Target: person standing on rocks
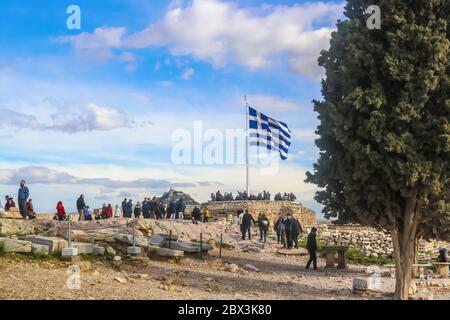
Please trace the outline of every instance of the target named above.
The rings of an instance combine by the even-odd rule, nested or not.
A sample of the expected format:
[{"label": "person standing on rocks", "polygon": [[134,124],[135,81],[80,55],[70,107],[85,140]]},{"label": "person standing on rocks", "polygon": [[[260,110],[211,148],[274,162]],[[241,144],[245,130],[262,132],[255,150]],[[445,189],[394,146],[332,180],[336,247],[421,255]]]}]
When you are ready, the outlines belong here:
[{"label": "person standing on rocks", "polygon": [[293,246],[293,224],[294,224],[292,216],[289,212],[285,223],[285,230],[287,241],[287,246],[288,250],[291,250]]},{"label": "person standing on rocks", "polygon": [[26,202],[27,211],[29,219],[33,219],[37,216],[36,215],[34,211],[33,202],[32,204],[32,199],[28,199],[27,204]]},{"label": "person standing on rocks", "polygon": [[83,193],[81,194],[77,200],[76,204],[78,213],[79,213],[79,221],[82,221],[84,219],[83,210],[86,206]]},{"label": "person standing on rocks", "polygon": [[298,215],[295,214],[293,219],[292,232],[292,236],[293,244],[296,249],[298,248],[298,238],[301,233],[303,233],[303,231],[300,222],[298,218]]},{"label": "person standing on rocks", "polygon": [[138,201],[135,206],[134,209],[134,217],[138,219],[141,215],[142,211],[141,209],[141,205],[139,201]]},{"label": "person standing on rocks", "polygon": [[114,216],[116,218],[120,218],[122,217],[122,213],[120,209],[119,205],[115,205]]},{"label": "person standing on rocks", "polygon": [[59,221],[64,221],[67,215],[63,204],[62,201],[59,201],[56,206],[57,214],[56,214]]},{"label": "person standing on rocks", "polygon": [[206,223],[208,222],[210,217],[210,213],[208,209],[205,207],[203,210],[202,214],[203,218],[203,222]]},{"label": "person standing on rocks", "polygon": [[106,209],[106,219],[109,219],[113,217],[113,209],[111,204],[108,204],[107,208]]},{"label": "person standing on rocks", "polygon": [[178,214],[178,218],[179,220],[183,220],[184,218],[184,211],[185,213],[186,206],[182,198],[180,198],[177,202],[176,206],[176,210]]},{"label": "person standing on rocks", "polygon": [[281,217],[277,228],[278,232],[280,235],[280,241],[282,245],[283,248],[287,248],[287,244],[286,229],[287,218],[284,216],[282,217]]},{"label": "person standing on rocks", "polygon": [[245,236],[248,231],[248,240],[251,240],[251,229],[252,221],[255,225],[256,223],[256,222],[253,217],[249,212],[248,209],[246,209],[242,219],[243,231],[243,235],[242,240],[245,240]]},{"label": "person standing on rocks", "polygon": [[192,218],[192,220],[193,224],[194,224],[198,225],[198,221],[200,220],[201,213],[200,209],[196,206],[195,206],[191,214]]},{"label": "person standing on rocks", "polygon": [[132,199],[129,199],[126,205],[127,218],[132,218],[133,210],[133,208]]},{"label": "person standing on rocks", "polygon": [[317,248],[316,236],[317,228],[313,227],[310,232],[307,238],[306,249],[308,250],[310,258],[309,259],[306,266],[306,269],[308,269],[312,261],[314,269],[315,270],[317,270],[317,258],[316,254]]},{"label": "person standing on rocks", "polygon": [[277,240],[277,244],[280,244],[281,242],[281,241],[280,224],[283,218],[280,212],[279,216],[274,225],[274,230],[276,233]]},{"label": "person standing on rocks", "polygon": [[260,240],[266,242],[267,238],[267,233],[269,229],[269,221],[265,214],[263,213],[264,214],[260,214],[258,218],[258,225],[260,233]]},{"label": "person standing on rocks", "polygon": [[27,210],[26,203],[29,197],[29,190],[27,186],[24,185],[26,184],[25,180],[21,180],[20,183],[20,187],[18,191],[18,201],[20,213],[24,219],[28,219],[28,214]]},{"label": "person standing on rocks", "polygon": [[241,238],[244,238],[244,235],[245,231],[244,233],[243,221],[244,211],[242,210],[238,210],[238,221],[239,227],[241,234]]},{"label": "person standing on rocks", "polygon": [[169,206],[169,210],[168,210],[170,215],[170,219],[173,220],[176,218],[177,208],[177,206],[175,202],[173,201],[171,202],[170,202]]},{"label": "person standing on rocks", "polygon": [[124,198],[124,199],[121,204],[123,216],[126,217],[127,217],[127,198]]}]

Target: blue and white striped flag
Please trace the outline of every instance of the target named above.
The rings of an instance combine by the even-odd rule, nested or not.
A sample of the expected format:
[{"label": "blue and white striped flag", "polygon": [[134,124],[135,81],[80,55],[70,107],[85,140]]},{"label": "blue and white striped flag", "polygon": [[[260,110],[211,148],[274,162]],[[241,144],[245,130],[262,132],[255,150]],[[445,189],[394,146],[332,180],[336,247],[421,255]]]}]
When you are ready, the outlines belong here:
[{"label": "blue and white striped flag", "polygon": [[288,155],[288,150],[291,143],[291,132],[286,123],[273,119],[248,106],[249,126],[249,146],[261,146],[265,147],[269,150],[273,150],[278,151],[282,160],[286,160]]}]

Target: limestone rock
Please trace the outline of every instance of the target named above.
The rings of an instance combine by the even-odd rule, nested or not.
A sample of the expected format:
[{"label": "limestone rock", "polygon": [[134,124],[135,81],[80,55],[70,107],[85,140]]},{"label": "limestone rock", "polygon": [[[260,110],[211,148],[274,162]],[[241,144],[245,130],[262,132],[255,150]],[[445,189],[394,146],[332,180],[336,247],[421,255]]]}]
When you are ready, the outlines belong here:
[{"label": "limestone rock", "polygon": [[175,250],[166,248],[162,248],[153,246],[149,246],[148,248],[148,252],[149,256],[171,257],[176,258],[182,257],[184,256],[184,252],[179,250]]},{"label": "limestone rock", "polygon": [[116,251],[109,245],[106,246],[106,251],[109,255],[114,256],[116,256]]},{"label": "limestone rock", "polygon": [[[133,236],[129,234],[118,234],[113,237],[117,242],[124,243],[129,245],[133,245]],[[135,239],[136,241],[136,245],[140,247],[144,247],[145,248],[149,246],[147,239],[143,237],[138,237],[138,235]]]},{"label": "limestone rock", "polygon": [[33,234],[35,230],[33,223],[31,220],[16,219],[7,219],[1,218],[0,221],[0,234],[3,235],[24,235]]},{"label": "limestone rock", "polygon": [[31,252],[38,255],[48,255],[49,253],[49,248],[48,246],[34,243],[32,243],[31,246]]},{"label": "limestone rock", "polygon": [[0,238],[0,248],[1,246],[3,252],[10,253],[30,253],[31,251],[31,242],[27,241],[20,240],[8,238]]},{"label": "limestone rock", "polygon": [[246,264],[242,267],[247,270],[256,272],[260,272],[260,269],[250,264]]},{"label": "limestone rock", "polygon": [[55,237],[48,237],[36,235],[30,235],[25,237],[26,240],[31,242],[35,244],[45,245],[45,246],[49,247],[49,253],[54,254],[61,252],[63,249],[68,247],[68,242],[65,240],[61,238]]},{"label": "limestone rock", "polygon": [[17,208],[12,208],[8,211],[4,212],[0,212],[0,218],[11,219],[23,219],[22,215],[21,215],[19,210],[14,210]]}]

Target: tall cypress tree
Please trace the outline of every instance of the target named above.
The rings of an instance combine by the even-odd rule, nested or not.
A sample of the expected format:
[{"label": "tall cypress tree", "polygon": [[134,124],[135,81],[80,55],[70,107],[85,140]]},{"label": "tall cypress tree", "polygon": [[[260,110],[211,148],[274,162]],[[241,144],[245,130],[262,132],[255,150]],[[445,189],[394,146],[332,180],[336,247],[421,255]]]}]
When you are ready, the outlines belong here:
[{"label": "tall cypress tree", "polygon": [[[450,143],[450,85],[449,28],[450,0],[381,0],[377,1],[357,0],[348,0],[345,9],[346,19],[337,23],[337,30],[333,32],[329,50],[320,52],[319,65],[325,68],[326,75],[322,83],[323,101],[314,101],[314,107],[319,116],[320,123],[316,132],[319,136],[316,143],[321,152],[312,173],[308,172],[306,181],[317,184],[320,189],[316,194],[316,200],[324,205],[324,216],[346,222],[355,222],[383,227],[391,232],[396,266],[395,299],[407,299],[412,271],[415,243],[419,237],[450,238],[450,179],[449,175]],[[366,23],[368,17],[367,6],[377,4],[381,10],[381,29],[368,29]]]}]

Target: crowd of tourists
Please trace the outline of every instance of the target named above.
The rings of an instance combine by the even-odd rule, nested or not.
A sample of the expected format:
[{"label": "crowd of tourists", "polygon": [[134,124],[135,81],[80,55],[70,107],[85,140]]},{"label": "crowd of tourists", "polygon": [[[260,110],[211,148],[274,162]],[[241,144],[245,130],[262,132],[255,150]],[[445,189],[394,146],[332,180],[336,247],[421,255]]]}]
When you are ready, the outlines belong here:
[{"label": "crowd of tourists", "polygon": [[[29,197],[30,193],[25,180],[20,180],[20,186],[18,192],[18,196],[17,200],[18,204],[18,208],[20,213],[24,219],[34,219],[36,215],[34,211],[33,200]],[[13,198],[6,194],[5,199],[5,203],[3,207],[0,201],[0,212],[6,211],[10,211],[11,208],[16,208],[16,204]]]},{"label": "crowd of tourists", "polygon": [[[211,193],[210,197],[211,201],[232,201],[255,200],[266,200],[271,201],[271,196],[270,192],[265,190],[257,195],[251,193],[249,194],[245,191],[237,191],[237,195],[235,197],[232,192],[228,192],[222,193],[220,190],[215,193]],[[296,196],[292,193],[285,193],[284,194],[278,193],[274,196],[274,201],[296,201]]]},{"label": "crowd of tourists", "polygon": [[220,190],[215,193],[211,193],[211,201],[233,201],[254,200],[270,200],[271,196],[270,192],[264,190],[263,192],[259,193],[257,195],[251,194],[253,193],[248,194],[247,191],[237,191],[237,195],[235,196],[234,197],[232,192],[225,192],[223,195]]}]

